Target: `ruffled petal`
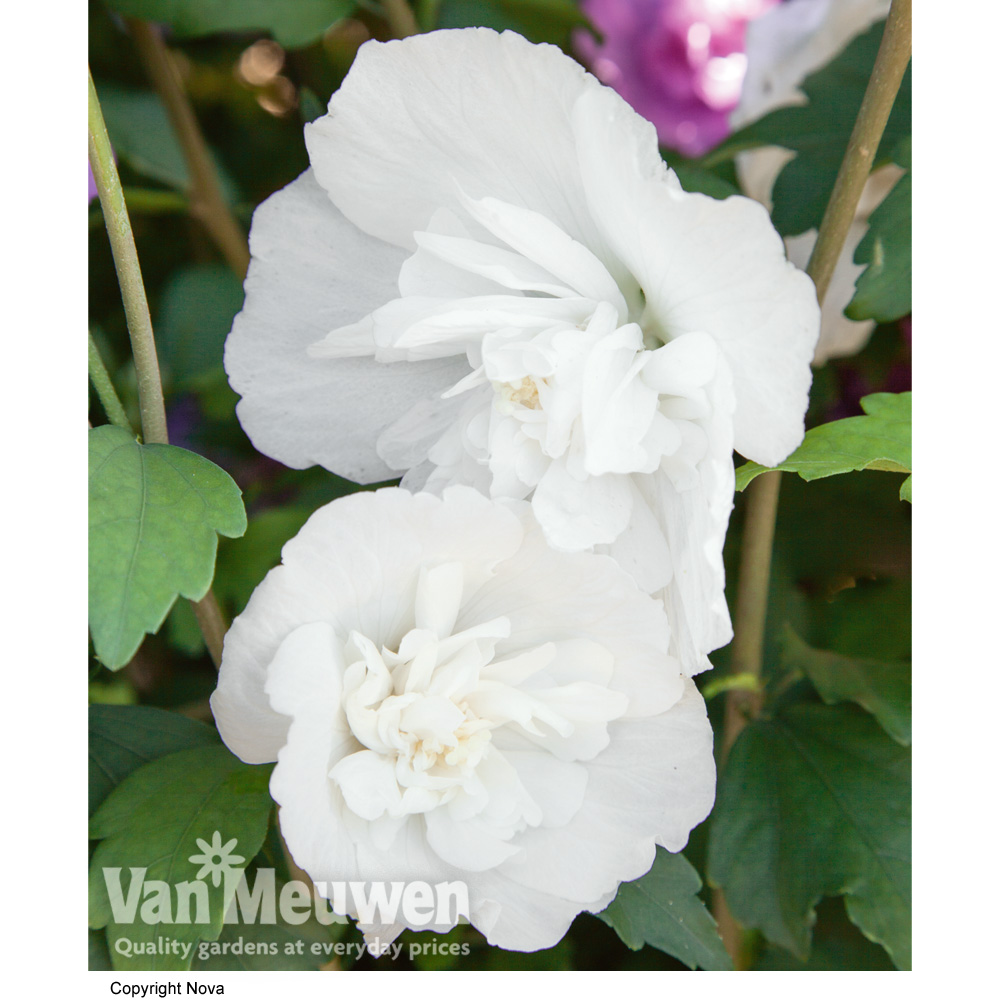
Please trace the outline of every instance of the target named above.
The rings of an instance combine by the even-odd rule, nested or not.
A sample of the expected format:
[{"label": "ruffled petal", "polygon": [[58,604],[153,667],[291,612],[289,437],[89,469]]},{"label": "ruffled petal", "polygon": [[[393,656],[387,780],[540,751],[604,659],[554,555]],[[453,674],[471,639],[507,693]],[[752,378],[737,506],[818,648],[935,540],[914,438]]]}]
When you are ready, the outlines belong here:
[{"label": "ruffled petal", "polygon": [[591,219],[578,176],[569,112],[579,95],[602,85],[553,45],[533,45],[516,33],[471,28],[421,35],[386,43],[368,42],[359,49],[349,75],[330,99],[329,114],[306,126],[306,143],[317,178],[346,216],[366,232],[401,247],[414,248],[414,232],[425,230],[436,209],[447,208],[459,213],[463,194],[474,199],[488,196],[541,213],[605,262],[601,241]]},{"label": "ruffled petal", "polygon": [[637,279],[647,298],[642,327],[669,340],[689,332],[706,332],[717,341],[732,370],[736,400],[735,448],[749,458],[770,466],[783,460],[801,442],[811,376],[809,365],[819,330],[819,311],[812,282],[785,259],[784,246],[761,205],[739,196],[720,201],[684,191],[660,159],[654,128],[604,90],[583,93],[573,111],[579,159],[590,208],[610,246]]},{"label": "ruffled petal", "polygon": [[[237,406],[238,419],[258,450],[297,469],[319,464],[347,478],[365,483],[388,479],[397,474],[376,452],[375,443],[382,431],[422,399],[438,395],[468,372],[464,359],[445,359],[415,363],[381,364],[359,353],[374,354],[369,327],[357,322],[397,294],[395,284],[405,254],[397,248],[364,234],[346,220],[308,171],[290,185],[274,195],[256,210],[250,237],[252,259],[246,282],[246,300],[226,344],[225,365],[232,387],[243,397]],[[348,327],[339,357],[316,358],[307,349],[335,329]]]},{"label": "ruffled petal", "polygon": [[218,688],[211,701],[224,740],[242,759],[255,763],[275,760],[287,732],[288,718],[273,710],[264,689],[268,668],[286,637],[303,623],[328,622],[344,638],[353,630],[398,642],[414,625],[414,600],[420,566],[462,562],[466,592],[473,593],[492,576],[495,566],[516,551],[524,535],[518,517],[468,487],[452,487],[446,492],[455,499],[445,507],[441,499],[424,493],[416,497],[398,488],[351,495],[317,511],[282,551],[282,565],[270,571],[226,634]]},{"label": "ruffled petal", "polygon": [[[455,628],[504,615],[511,621],[511,637],[497,643],[497,659],[550,642],[572,639],[595,639],[613,655],[617,664],[614,687],[629,697],[626,719],[665,711],[681,697],[684,688],[678,663],[666,653],[670,645],[670,627],[659,602],[645,595],[612,559],[584,553],[558,553],[548,546],[527,505],[518,505],[528,539],[505,565],[503,574],[488,580],[463,607]],[[594,622],[600,622],[599,634],[594,630]]]},{"label": "ruffled petal", "polygon": [[551,462],[535,489],[532,505],[551,545],[563,551],[576,551],[588,549],[594,545],[612,542],[625,528],[629,520],[632,496],[628,478],[614,473],[577,479],[569,472],[566,459],[560,458]]}]

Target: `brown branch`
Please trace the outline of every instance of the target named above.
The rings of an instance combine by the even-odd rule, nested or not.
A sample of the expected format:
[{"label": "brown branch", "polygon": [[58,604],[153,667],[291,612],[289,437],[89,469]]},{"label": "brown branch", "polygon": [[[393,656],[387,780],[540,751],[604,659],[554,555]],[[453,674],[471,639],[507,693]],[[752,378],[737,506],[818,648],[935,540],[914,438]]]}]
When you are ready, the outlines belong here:
[{"label": "brown branch", "polygon": [[190,213],[201,222],[233,270],[242,281],[245,276],[250,260],[247,238],[224,200],[213,162],[193,109],[185,91],[175,60],[154,28],[140,19],[126,18],[126,22],[150,78],[165,107],[181,147],[190,176]]}]

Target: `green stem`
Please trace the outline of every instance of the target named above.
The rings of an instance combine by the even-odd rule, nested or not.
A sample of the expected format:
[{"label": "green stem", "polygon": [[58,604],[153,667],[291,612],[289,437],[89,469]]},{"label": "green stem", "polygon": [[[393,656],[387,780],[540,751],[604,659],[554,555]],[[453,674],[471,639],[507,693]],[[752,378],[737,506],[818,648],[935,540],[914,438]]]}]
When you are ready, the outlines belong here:
[{"label": "green stem", "polygon": [[[89,73],[89,155],[110,239],[128,324],[137,376],[144,443],[169,443],[162,390],[151,321],[132,231],[117,170],[92,77]],[[226,624],[213,592],[210,588],[203,600],[191,602],[210,654],[217,668],[221,662],[222,645]]]},{"label": "green stem", "polygon": [[177,192],[172,191],[132,187],[123,187],[124,195],[129,212],[133,214],[155,214],[188,213],[190,206],[187,197]]},{"label": "green stem", "polygon": [[911,30],[911,0],[893,0],[873,70],[832,192],[821,223],[818,237],[806,270],[816,285],[818,300],[822,303],[854,217],[864,187],[869,175],[898,90],[910,59],[912,43]]},{"label": "green stem", "polygon": [[89,136],[89,156],[110,241],[128,326],[137,378],[143,438],[146,443],[168,443],[166,418],[158,363],[149,310],[132,231],[120,181],[92,76],[88,72],[89,90],[88,114]]},{"label": "green stem", "polygon": [[89,372],[90,378],[110,423],[123,428],[134,434],[134,430],[130,423],[103,362],[92,334],[88,330],[89,346]]},{"label": "green stem", "polygon": [[242,281],[249,266],[250,256],[246,236],[233,216],[223,197],[212,159],[192,106],[185,92],[176,66],[158,33],[145,21],[126,17],[127,25],[149,76],[165,107],[182,150],[190,176],[190,213],[201,222],[235,273]]},{"label": "green stem", "polygon": [[[818,303],[822,305],[834,268],[841,252],[911,54],[911,0],[893,0],[873,70],[821,224],[817,240],[806,271],[815,283]],[[772,548],[776,522],[781,474],[775,471],[756,478],[746,490],[746,516],[735,609],[732,672],[761,676]],[[735,690],[728,692],[719,763],[720,771],[734,742],[749,720],[761,710],[762,696],[757,692]],[[748,958],[744,938],[719,889],[715,894],[714,908],[724,942],[738,969],[747,967]]]},{"label": "green stem", "polygon": [[[737,599],[733,618],[734,638],[731,648],[730,672],[759,680],[762,673],[763,649],[772,553],[781,476],[781,472],[773,471],[761,475],[748,487],[746,511],[738,577]],[[725,719],[720,754],[720,763],[724,762],[733,744],[749,718],[758,714],[762,701],[759,684],[755,689],[730,690],[727,694]]]}]

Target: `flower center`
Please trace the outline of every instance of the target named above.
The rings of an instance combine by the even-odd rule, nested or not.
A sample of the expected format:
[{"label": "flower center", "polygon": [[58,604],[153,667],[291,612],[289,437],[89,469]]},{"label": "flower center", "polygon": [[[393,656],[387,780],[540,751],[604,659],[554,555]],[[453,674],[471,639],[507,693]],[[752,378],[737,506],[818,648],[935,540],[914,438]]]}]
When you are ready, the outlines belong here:
[{"label": "flower center", "polygon": [[510,383],[500,383],[496,386],[500,400],[504,403],[511,405],[519,405],[528,409],[537,410],[541,409],[538,385],[533,378],[527,376]]}]

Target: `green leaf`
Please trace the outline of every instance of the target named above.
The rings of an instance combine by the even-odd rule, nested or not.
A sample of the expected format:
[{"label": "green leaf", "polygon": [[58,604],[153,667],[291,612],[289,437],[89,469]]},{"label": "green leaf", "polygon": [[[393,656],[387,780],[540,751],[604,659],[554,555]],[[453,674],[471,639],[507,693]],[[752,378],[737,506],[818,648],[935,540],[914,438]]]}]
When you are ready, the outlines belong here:
[{"label": "green leaf", "polygon": [[162,631],[171,647],[191,658],[197,658],[206,651],[203,635],[192,607],[188,601],[179,601],[174,603],[166,619]]},{"label": "green leaf", "polygon": [[98,930],[88,929],[88,971],[113,971],[113,966],[108,948],[105,934]]},{"label": "green leaf", "polygon": [[817,922],[813,931],[813,940],[808,959],[804,961],[798,959],[786,950],[770,943],[766,944],[752,966],[754,971],[893,971],[894,967],[885,950],[866,939],[848,919],[844,910],[843,897],[824,899],[817,907]]},{"label": "green leaf", "polygon": [[298,112],[303,124],[308,124],[318,119],[326,113],[326,105],[321,101],[313,90],[306,86],[302,86],[299,91],[299,101]]},{"label": "green leaf", "polygon": [[621,885],[613,902],[598,916],[614,929],[629,948],[635,951],[648,944],[676,958],[692,969],[697,966],[707,970],[729,970],[732,966],[713,919],[698,894],[702,884],[697,871],[681,854],[674,854],[657,847],[656,858],[650,871],[640,879]]},{"label": "green leaf", "polygon": [[280,562],[282,548],[302,527],[313,511],[299,506],[286,506],[266,510],[250,519],[245,535],[237,542],[223,542],[220,546],[217,571],[217,596],[229,602],[235,614],[242,611],[252,593],[268,572]]},{"label": "green leaf", "polygon": [[[774,468],[799,474],[804,480],[809,481],[843,473],[868,469],[897,472],[911,472],[911,423],[912,393],[907,392],[898,394],[878,393],[869,395],[860,400],[865,416],[851,417],[821,425],[808,431],[802,444],[789,458]],[[770,470],[754,462],[748,462],[736,469],[736,489],[743,490],[757,475]],[[902,499],[909,499],[909,488],[900,491]]]},{"label": "green leaf", "polygon": [[[845,310],[845,315],[854,320],[873,319],[880,323],[894,320],[911,313],[912,271],[912,173],[908,170],[869,217],[868,231],[855,251],[854,263],[869,265],[858,279],[854,297]],[[892,157],[899,165],[910,168],[911,140],[907,137]]]},{"label": "green leaf", "polygon": [[736,186],[707,169],[695,163],[679,163],[675,162],[669,164],[677,176],[684,191],[702,193],[718,200],[723,200],[729,197],[740,193]]},{"label": "green leaf", "polygon": [[799,670],[807,676],[827,704],[851,701],[873,714],[888,734],[905,747],[911,743],[911,669],[909,663],[898,661],[881,661],[848,657],[832,652],[815,649],[804,642],[787,625],[782,635],[782,661],[785,666]]},{"label": "green leaf", "polygon": [[[90,927],[108,927],[108,941],[116,970],[188,969],[194,954],[123,955],[118,940],[125,939],[133,943],[153,944],[165,937],[184,945],[219,937],[224,914],[235,885],[233,880],[220,879],[217,887],[210,876],[204,878],[208,901],[208,921],[198,923],[195,902],[190,903],[189,922],[155,923],[157,899],[148,883],[161,880],[169,886],[170,917],[178,916],[178,898],[174,887],[181,882],[197,883],[202,862],[189,859],[204,852],[203,843],[213,843],[217,831],[224,846],[235,837],[237,843],[230,849],[231,871],[239,871],[258,852],[264,840],[272,805],[267,786],[272,766],[250,766],[241,762],[222,746],[186,750],[166,756],[138,768],[111,793],[90,821],[90,837],[101,841],[93,855],[90,868]],[[107,884],[120,885],[122,901],[127,901],[134,869],[145,869],[144,886],[136,913],[115,915]]]},{"label": "green leaf", "polygon": [[[333,946],[347,927],[346,919],[323,926],[311,910],[303,923],[294,925],[287,923],[278,915],[277,923],[225,923],[217,939],[199,944],[191,971],[315,971],[337,956]],[[284,885],[278,884],[277,891],[278,897]]]},{"label": "green leaf", "polygon": [[528,953],[509,951],[499,948],[489,948],[483,956],[480,967],[482,971],[522,971],[529,972],[552,971],[571,971],[574,967],[574,946],[571,938],[568,934],[557,944],[551,948]]},{"label": "green leaf", "polygon": [[573,0],[442,0],[437,20],[437,28],[458,28],[470,26],[484,26],[498,30],[511,29],[535,42],[568,43],[571,29],[588,26],[588,20]]},{"label": "green leaf", "polygon": [[242,284],[229,267],[222,263],[184,266],[172,274],[163,290],[156,328],[159,359],[175,389],[186,390],[205,384],[206,379],[224,380],[223,347],[234,317],[243,305],[244,296]]},{"label": "green leaf", "polygon": [[178,714],[147,706],[91,705],[89,709],[89,812],[91,816],[112,790],[139,767],[153,760],[184,749],[218,744],[219,738],[214,730],[202,723]]},{"label": "green leaf", "polygon": [[909,660],[912,652],[912,586],[908,578],[874,582],[869,580],[858,581],[855,587],[839,591],[832,601],[823,601],[823,620],[821,633],[814,637],[819,644],[842,655],[855,658],[871,657],[880,660]]},{"label": "green leaf", "polygon": [[722,887],[734,918],[745,927],[760,929],[767,938],[804,960],[808,957],[815,905],[822,896],[844,895],[849,918],[868,938],[883,945],[900,969],[911,966],[910,812],[910,752],[889,738],[870,715],[850,705],[797,704],[769,718],[755,719],[737,739],[721,778],[709,836],[708,869],[710,882]]},{"label": "green leaf", "polygon": [[246,530],[246,518],[238,488],[229,475],[205,458],[172,445],[139,445],[128,431],[108,424],[89,431],[89,578],[90,624],[97,656],[112,670],[124,666],[136,652],[146,632],[157,631],[178,594],[194,600],[202,599],[212,582],[217,542],[216,532],[235,538]]},{"label": "green leaf", "polygon": [[[110,139],[116,155],[126,162],[136,172],[184,192],[190,189],[190,174],[182,151],[163,105],[158,96],[152,92],[102,83],[97,89]],[[232,178],[213,155],[216,171],[224,198],[230,203],[237,201],[237,187]]]},{"label": "green leaf", "polygon": [[[819,226],[849,140],[872,70],[884,27],[883,21],[851,42],[837,58],[804,80],[801,88],[809,98],[806,105],[779,108],[733,135],[705,160],[710,163],[739,151],[765,145],[776,145],[795,151],[796,157],[782,169],[774,184],[772,222],[783,236],[798,234]],[[898,143],[911,133],[911,71],[908,67],[903,79],[875,159],[876,167],[889,162]]]},{"label": "green leaf", "polygon": [[169,25],[180,38],[232,31],[268,31],[282,45],[293,48],[307,45],[319,38],[331,24],[349,14],[356,5],[353,0],[241,0],[106,0],[109,7],[122,15],[161,22]]}]

